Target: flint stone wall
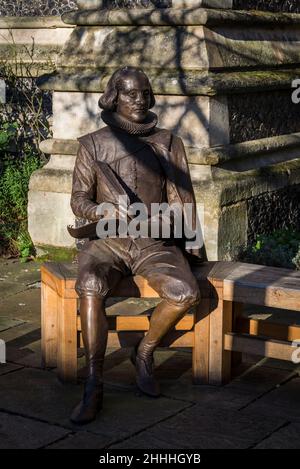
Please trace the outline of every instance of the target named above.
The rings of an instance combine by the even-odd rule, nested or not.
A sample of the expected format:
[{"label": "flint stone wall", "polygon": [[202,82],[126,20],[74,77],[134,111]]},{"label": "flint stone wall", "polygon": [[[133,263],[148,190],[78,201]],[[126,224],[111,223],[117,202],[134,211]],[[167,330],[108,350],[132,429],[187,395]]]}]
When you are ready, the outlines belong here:
[{"label": "flint stone wall", "polygon": [[[75,0],[0,0],[0,16],[58,16],[69,10],[77,9]],[[233,0],[233,9],[244,10],[257,10],[277,12],[300,12],[300,0]],[[168,7],[172,6],[172,0],[104,0],[104,7],[115,8],[126,7],[130,8],[154,6],[160,8]]]},{"label": "flint stone wall", "polygon": [[0,16],[59,16],[65,12],[76,8],[76,3],[72,0],[28,0],[30,1],[22,0],[0,0]]},{"label": "flint stone wall", "polygon": [[[74,0],[31,0],[27,1],[23,0],[0,0],[0,16],[61,16],[64,12],[76,9],[78,8]],[[103,5],[110,8],[127,7],[131,8],[155,6],[160,7],[171,7],[171,0],[106,0]]]},{"label": "flint stone wall", "polygon": [[274,230],[285,229],[292,229],[300,231],[300,184],[280,190],[263,194],[256,197],[249,199],[247,204],[248,228],[248,239],[249,243],[253,242],[257,234],[271,234]]},{"label": "flint stone wall", "polygon": [[230,131],[230,142],[235,143],[293,133],[300,131],[300,119],[299,104],[294,104],[291,98],[292,90],[285,90],[232,95],[228,96]]},{"label": "flint stone wall", "polygon": [[300,13],[300,0],[233,0],[233,8],[240,10],[258,10],[276,12],[289,12]]}]

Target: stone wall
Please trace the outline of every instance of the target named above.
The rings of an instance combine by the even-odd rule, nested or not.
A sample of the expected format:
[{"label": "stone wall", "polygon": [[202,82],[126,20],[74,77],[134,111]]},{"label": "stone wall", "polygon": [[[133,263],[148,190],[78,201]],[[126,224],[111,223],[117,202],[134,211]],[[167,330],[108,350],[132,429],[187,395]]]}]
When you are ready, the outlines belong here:
[{"label": "stone wall", "polygon": [[156,6],[157,7],[168,7],[172,6],[172,0],[106,0],[105,5],[105,7],[111,8],[126,7],[132,8],[139,7],[148,7],[152,5]]},{"label": "stone wall", "polygon": [[252,244],[257,234],[270,234],[275,230],[286,229],[294,229],[300,231],[300,184],[280,190],[265,193],[256,197],[252,198],[247,201],[248,233],[248,242]]},{"label": "stone wall", "polygon": [[0,16],[57,16],[69,10],[76,8],[76,3],[72,0],[28,0],[30,1],[22,0],[0,0]]},{"label": "stone wall", "polygon": [[230,142],[235,143],[287,134],[296,132],[300,132],[300,121],[299,104],[293,104],[291,97],[291,90],[282,90],[278,91],[267,91],[256,93],[229,95],[228,99],[230,130]]},{"label": "stone wall", "polygon": [[248,10],[252,9],[276,12],[291,12],[300,13],[300,0],[233,0],[233,8],[236,9],[244,10],[244,9]]},{"label": "stone wall", "polygon": [[[31,0],[27,1],[23,0],[0,0],[0,16],[57,16],[69,10],[75,9],[76,5],[74,0]],[[233,0],[233,9],[252,9],[270,11],[300,12],[300,0]],[[159,7],[166,7],[171,6],[173,0],[106,0],[106,5],[112,8],[121,7],[146,7],[152,5]]]},{"label": "stone wall", "polygon": [[[0,16],[58,16],[67,11],[76,9],[77,7],[75,1],[71,0],[31,0],[27,1],[23,0],[0,0]],[[159,7],[166,7],[171,6],[171,0],[106,0],[104,5],[111,8],[124,7],[128,7],[132,8],[137,7],[147,7],[153,5]]]}]

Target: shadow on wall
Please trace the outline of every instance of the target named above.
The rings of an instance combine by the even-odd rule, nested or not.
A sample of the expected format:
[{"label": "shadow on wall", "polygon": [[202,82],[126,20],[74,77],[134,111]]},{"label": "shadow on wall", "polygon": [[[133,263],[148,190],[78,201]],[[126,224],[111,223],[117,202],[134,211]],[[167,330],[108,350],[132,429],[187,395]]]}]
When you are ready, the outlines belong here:
[{"label": "shadow on wall", "polygon": [[[201,136],[202,142],[195,147],[229,144],[228,127],[215,125],[216,140],[211,142],[208,128],[217,121],[218,111],[212,119],[211,106],[214,102],[222,108],[227,108],[226,97],[193,96],[187,107],[185,97],[193,94],[192,90],[195,84],[200,88],[207,76],[207,69],[217,73],[223,71],[252,71],[296,62],[296,54],[288,52],[287,60],[280,54],[282,45],[277,46],[282,39],[282,31],[277,32],[272,24],[263,27],[254,25],[250,28],[245,28],[241,25],[203,27],[189,26],[184,28],[180,26],[131,26],[137,22],[133,10],[127,10],[127,18],[126,25],[93,27],[79,26],[73,31],[58,60],[59,72],[68,74],[69,70],[75,70],[74,81],[79,90],[86,87],[83,80],[84,75],[87,71],[86,86],[92,80],[103,88],[113,71],[123,65],[132,65],[141,67],[147,74],[151,69],[151,77],[156,93],[160,95],[155,110],[159,115],[161,122],[165,123],[183,138],[186,145],[192,146],[195,141],[195,128],[197,135],[202,128]],[[84,97],[86,105],[85,114],[96,125],[91,129],[84,129],[78,134],[83,134],[90,130],[94,130],[101,124],[97,107],[97,99],[87,92]],[[199,14],[199,9],[191,8],[181,12],[180,23],[182,24],[195,13]],[[286,41],[297,42],[298,32],[286,30]],[[143,14],[143,24],[151,25],[153,12],[145,10]],[[169,13],[162,9],[160,13],[161,20],[166,22],[170,20]],[[66,102],[66,111],[72,112],[72,106]],[[224,116],[219,116],[221,122]]]}]

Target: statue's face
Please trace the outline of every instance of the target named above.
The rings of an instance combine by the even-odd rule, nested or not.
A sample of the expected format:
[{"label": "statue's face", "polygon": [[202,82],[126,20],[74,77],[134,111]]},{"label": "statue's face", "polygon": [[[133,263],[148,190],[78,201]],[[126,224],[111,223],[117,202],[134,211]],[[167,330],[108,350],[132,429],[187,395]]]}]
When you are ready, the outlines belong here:
[{"label": "statue's face", "polygon": [[144,121],[148,113],[150,105],[150,90],[148,80],[140,73],[134,73],[124,78],[123,77],[122,86],[118,93],[117,109],[116,110],[119,114],[130,121],[139,123]]}]

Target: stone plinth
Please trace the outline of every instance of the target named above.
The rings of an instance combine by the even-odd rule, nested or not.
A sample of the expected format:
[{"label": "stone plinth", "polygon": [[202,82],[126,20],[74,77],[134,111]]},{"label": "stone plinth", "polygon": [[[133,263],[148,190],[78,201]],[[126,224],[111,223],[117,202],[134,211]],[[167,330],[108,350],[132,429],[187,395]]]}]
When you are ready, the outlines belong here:
[{"label": "stone plinth", "polygon": [[[282,210],[282,224],[292,219],[275,195],[291,189],[296,195],[300,184],[300,121],[289,97],[292,80],[300,76],[296,65],[300,62],[299,41],[300,15],[232,11],[232,1],[220,8],[217,1],[198,2],[186,0],[185,4],[174,1],[171,9],[147,8],[105,10],[96,0],[92,2],[78,1],[80,10],[63,15],[63,21],[75,28],[58,56],[56,72],[43,77],[40,81],[41,88],[54,90],[54,139],[42,143],[42,149],[52,155],[49,164],[31,177],[29,199],[30,232],[36,244],[53,244],[57,246],[71,246],[73,240],[60,228],[75,220],[68,207],[72,180],[72,167],[77,149],[76,138],[102,126],[97,102],[112,72],[123,65],[136,65],[142,67],[150,77],[157,99],[156,111],[161,125],[172,130],[184,140],[198,204],[203,213],[203,231],[208,259],[232,259],[247,241],[253,226],[257,226],[253,209],[255,199],[264,200],[274,193],[274,211]],[[47,206],[58,206],[55,216],[56,225],[39,232],[36,220],[42,222],[48,215]],[[278,105],[285,116],[292,112],[296,119],[279,123]],[[44,203],[38,206],[39,193]],[[281,227],[275,224],[269,229]]]},{"label": "stone plinth", "polygon": [[28,76],[27,67],[30,67],[30,76],[39,75],[54,70],[57,56],[68,39],[74,27],[65,23],[58,17],[0,17],[0,61],[13,69],[18,76]]}]

